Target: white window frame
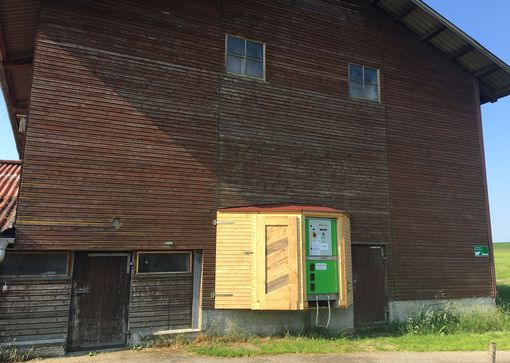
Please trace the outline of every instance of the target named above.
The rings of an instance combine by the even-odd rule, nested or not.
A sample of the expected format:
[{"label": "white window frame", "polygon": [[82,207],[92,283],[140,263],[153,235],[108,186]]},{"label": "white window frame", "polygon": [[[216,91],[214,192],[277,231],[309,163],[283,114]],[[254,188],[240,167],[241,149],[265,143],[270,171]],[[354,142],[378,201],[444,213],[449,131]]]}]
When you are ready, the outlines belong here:
[{"label": "white window frame", "polygon": [[[364,101],[372,102],[381,103],[381,90],[380,73],[380,69],[375,67],[367,66],[356,63],[349,62],[348,65],[348,91],[349,97],[359,100],[366,100]],[[364,76],[365,68],[375,69],[377,73],[377,100],[367,99],[369,98],[353,96],[351,93],[351,79],[350,74],[351,76],[350,68],[351,70],[351,65],[361,67],[363,72],[363,82],[352,80],[352,82],[360,83],[363,85],[363,89],[367,83],[364,80]]]},{"label": "white window frame", "polygon": [[[261,81],[266,81],[266,43],[261,41],[248,38],[238,35],[229,33],[225,33],[225,41],[224,64],[224,69],[225,73],[230,75]],[[227,58],[229,54],[228,51],[228,36],[234,37],[245,40],[245,54],[244,59],[252,59],[257,61],[261,61],[246,56],[246,42],[247,40],[258,43],[262,44],[262,50],[263,52],[262,57],[263,77],[261,78],[251,76],[244,74],[232,73],[227,70]],[[239,56],[234,54],[230,54],[241,58],[243,58]]]}]

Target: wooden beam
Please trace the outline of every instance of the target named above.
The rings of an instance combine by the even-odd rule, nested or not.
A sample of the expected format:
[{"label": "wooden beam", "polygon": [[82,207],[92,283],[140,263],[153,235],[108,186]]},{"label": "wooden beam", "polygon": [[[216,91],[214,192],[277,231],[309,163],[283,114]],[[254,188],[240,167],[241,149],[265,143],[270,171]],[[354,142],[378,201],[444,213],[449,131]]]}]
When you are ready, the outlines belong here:
[{"label": "wooden beam", "polygon": [[494,93],[496,97],[496,98],[500,98],[505,96],[509,94],[510,92],[510,86],[504,88],[496,90]]},{"label": "wooden beam", "polygon": [[421,38],[422,41],[427,41],[438,35],[442,32],[448,28],[443,24],[440,24],[434,28],[430,31],[424,34]]},{"label": "wooden beam", "polygon": [[497,97],[495,92],[493,92],[489,86],[485,83],[484,82],[479,80],[478,82],[480,91],[489,101],[493,103],[497,101],[498,97]]},{"label": "wooden beam", "polygon": [[489,74],[500,69],[500,66],[496,65],[498,64],[494,64],[492,65],[474,73],[474,77],[476,78],[480,78]]},{"label": "wooden beam", "polygon": [[453,60],[457,59],[462,56],[474,50],[474,49],[473,45],[469,44],[465,45],[467,46],[462,47],[456,51],[448,55],[448,60]]},{"label": "wooden beam", "polygon": [[11,69],[20,66],[28,65],[32,63],[33,62],[33,58],[31,57],[27,57],[25,58],[11,59],[3,62],[3,67],[6,69]]},{"label": "wooden beam", "polygon": [[415,4],[411,4],[411,5],[405,8],[398,13],[393,16],[392,20],[395,21],[399,21],[403,18],[408,15],[412,12],[417,8]]}]

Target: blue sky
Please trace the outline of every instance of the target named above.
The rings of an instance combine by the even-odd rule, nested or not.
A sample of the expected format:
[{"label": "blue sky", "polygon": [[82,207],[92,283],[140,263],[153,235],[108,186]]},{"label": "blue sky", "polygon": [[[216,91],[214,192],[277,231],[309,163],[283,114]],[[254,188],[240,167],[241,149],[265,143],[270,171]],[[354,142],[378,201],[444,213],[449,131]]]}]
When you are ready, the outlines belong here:
[{"label": "blue sky", "polygon": [[[493,237],[495,242],[510,241],[510,95],[508,97],[495,103],[482,106],[483,124],[492,225]],[[492,0],[488,1],[472,0],[425,0],[428,4],[462,29],[503,60],[510,65],[510,46],[508,24],[508,14],[510,14],[510,0]],[[0,159],[17,159],[18,157],[5,108],[5,103],[0,101]]]}]

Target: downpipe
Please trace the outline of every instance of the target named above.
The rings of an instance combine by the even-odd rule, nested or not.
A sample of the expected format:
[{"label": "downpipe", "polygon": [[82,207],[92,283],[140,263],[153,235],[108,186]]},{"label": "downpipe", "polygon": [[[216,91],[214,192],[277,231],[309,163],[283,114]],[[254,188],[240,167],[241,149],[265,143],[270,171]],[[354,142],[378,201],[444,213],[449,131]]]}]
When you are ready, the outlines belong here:
[{"label": "downpipe", "polygon": [[7,246],[11,243],[13,239],[9,238],[10,239],[0,239],[0,263],[2,263],[5,257],[6,251]]}]

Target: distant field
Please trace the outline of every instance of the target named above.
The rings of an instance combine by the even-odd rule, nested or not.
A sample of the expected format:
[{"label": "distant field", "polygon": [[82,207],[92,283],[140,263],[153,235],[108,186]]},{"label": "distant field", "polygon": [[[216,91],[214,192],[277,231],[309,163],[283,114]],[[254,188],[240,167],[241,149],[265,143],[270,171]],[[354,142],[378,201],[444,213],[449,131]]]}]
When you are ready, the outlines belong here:
[{"label": "distant field", "polygon": [[494,254],[496,274],[496,278],[498,294],[498,303],[502,305],[510,306],[510,243],[494,243]]},{"label": "distant field", "polygon": [[510,250],[510,242],[501,242],[497,243],[494,243],[494,249],[497,250]]}]

